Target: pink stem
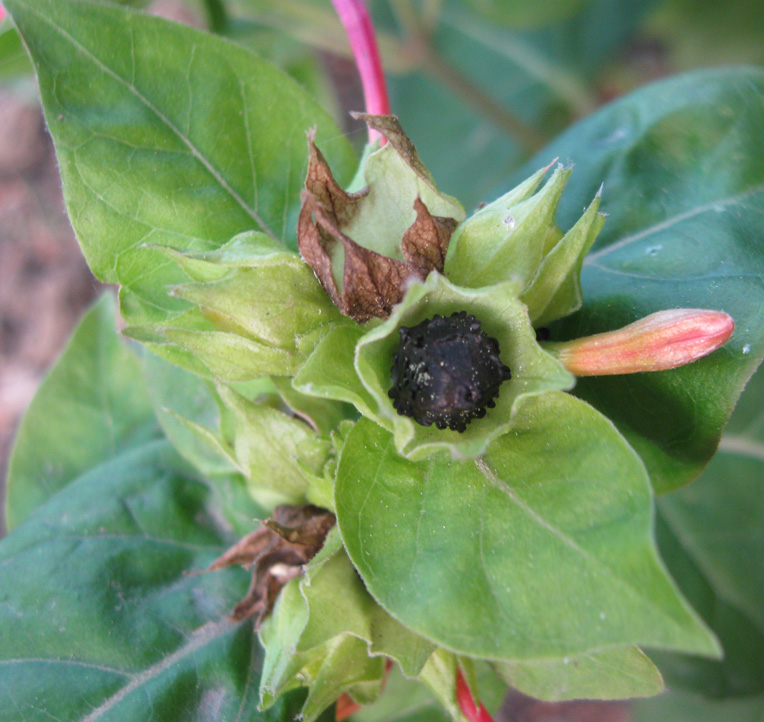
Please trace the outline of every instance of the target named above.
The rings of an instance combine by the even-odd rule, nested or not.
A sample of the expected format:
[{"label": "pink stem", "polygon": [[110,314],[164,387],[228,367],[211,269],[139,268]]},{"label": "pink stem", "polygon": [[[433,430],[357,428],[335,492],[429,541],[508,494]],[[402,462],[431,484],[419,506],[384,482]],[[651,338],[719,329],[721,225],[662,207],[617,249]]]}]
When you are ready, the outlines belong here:
[{"label": "pink stem", "polygon": [[1,4],[0,7],[0,22],[2,22],[4,20],[6,12],[2,6]]},{"label": "pink stem", "polygon": [[470,722],[493,722],[492,718],[482,703],[476,703],[471,693],[464,677],[460,669],[457,672],[457,698],[461,711]]},{"label": "pink stem", "polygon": [[[373,115],[390,115],[390,109],[386,84],[373,26],[369,13],[362,0],[332,0],[334,7],[346,31],[360,76],[364,93],[366,112]],[[387,140],[375,130],[369,129],[369,143],[380,138],[380,144],[384,144]]]}]

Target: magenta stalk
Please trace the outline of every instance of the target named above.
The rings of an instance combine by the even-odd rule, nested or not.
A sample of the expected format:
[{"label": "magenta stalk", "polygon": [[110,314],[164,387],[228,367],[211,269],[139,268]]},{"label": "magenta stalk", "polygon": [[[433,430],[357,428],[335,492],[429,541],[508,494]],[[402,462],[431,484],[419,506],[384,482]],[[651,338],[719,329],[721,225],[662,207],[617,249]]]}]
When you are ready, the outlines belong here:
[{"label": "magenta stalk", "polygon": [[[331,0],[346,31],[362,83],[366,108],[366,112],[373,115],[390,115],[390,109],[387,88],[372,21],[363,0]],[[386,142],[383,136],[375,130],[369,129],[369,143],[379,139],[381,145]]]}]

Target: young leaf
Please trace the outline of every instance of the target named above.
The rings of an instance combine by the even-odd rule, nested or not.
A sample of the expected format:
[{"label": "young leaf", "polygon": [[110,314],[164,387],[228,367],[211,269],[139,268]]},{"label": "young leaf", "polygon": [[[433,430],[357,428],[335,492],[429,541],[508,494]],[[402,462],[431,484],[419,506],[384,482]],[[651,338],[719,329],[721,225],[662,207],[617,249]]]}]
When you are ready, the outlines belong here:
[{"label": "young leaf", "polygon": [[269,490],[280,503],[304,503],[311,473],[319,476],[329,456],[329,442],[319,438],[307,424],[269,406],[251,402],[227,387],[218,385],[218,393],[233,416],[234,430],[234,450],[239,467],[246,474],[251,491],[256,499],[259,489]]},{"label": "young leaf", "polygon": [[[191,719],[234,719],[237,715],[265,722],[292,722],[304,697],[291,695],[265,714],[258,713],[256,692],[260,670],[260,653],[250,624],[235,625],[223,618],[246,588],[247,574],[235,569],[193,577],[185,572],[203,569],[232,541],[231,530],[221,523],[223,516],[214,488],[181,473],[168,442],[158,441],[118,454],[79,477],[37,509],[35,513],[0,543],[0,721],[55,719],[128,721],[154,719],[172,722]],[[240,488],[237,503],[258,511]]]},{"label": "young leaf", "polygon": [[764,149],[759,139],[764,121],[764,70],[737,68],[697,73],[651,85],[606,107],[569,130],[517,175],[518,179],[556,156],[575,164],[575,183],[562,198],[558,221],[563,227],[573,221],[604,181],[603,210],[610,215],[582,270],[584,307],[553,330],[553,339],[569,339],[618,328],[656,311],[673,308],[711,308],[731,314],[737,332],[723,349],[693,364],[669,371],[625,377],[580,379],[575,392],[613,420],[645,462],[656,489],[662,492],[684,485],[697,476],[713,455],[722,429],[744,385],[764,356],[764,316],[758,311],[764,302],[764,252],[758,239],[764,236],[764,217],[759,210],[764,198]]},{"label": "young leaf", "polygon": [[[303,683],[311,688],[303,715],[310,720],[328,703],[344,692],[350,692],[357,700],[360,693],[370,702],[379,693],[385,669],[383,656],[395,659],[407,675],[413,676],[419,673],[434,650],[433,645],[407,630],[385,612],[368,594],[341,546],[336,530],[327,539],[324,547],[306,569],[305,577],[291,582],[283,590],[272,615],[262,626],[261,637],[266,650],[261,692],[264,703],[268,705],[284,691]],[[322,694],[322,687],[329,688],[335,697]],[[340,660],[340,651],[346,658]]]},{"label": "young leaf", "polygon": [[143,377],[139,359],[117,335],[114,298],[106,294],[81,320],[62,355],[41,385],[20,426],[9,468],[6,512],[9,529],[15,527],[31,514],[34,509],[82,473],[123,449],[128,449],[156,435],[158,430]]},{"label": "young leaf", "polygon": [[163,360],[148,352],[143,359],[145,375],[155,413],[164,433],[178,452],[205,476],[216,476],[230,474],[237,470],[235,459],[223,436],[220,403],[212,383]]},{"label": "young leaf", "polygon": [[188,306],[186,302],[166,296],[165,287],[186,280],[176,266],[156,250],[156,246],[201,250],[216,248],[244,230],[259,229],[279,241],[294,245],[294,229],[307,158],[305,132],[314,126],[336,173],[347,180],[356,164],[350,146],[325,112],[288,76],[243,48],[217,37],[132,10],[81,0],[10,0],[6,5],[35,63],[47,122],[58,151],[69,215],[91,268],[100,279],[123,285],[123,314],[128,325],[162,321]]},{"label": "young leaf", "polygon": [[719,651],[714,640],[675,589],[659,561],[651,536],[652,506],[649,484],[640,460],[605,418],[582,402],[566,394],[550,393],[525,400],[512,431],[494,441],[482,459],[458,461],[445,454],[417,464],[395,455],[393,436],[364,418],[356,424],[341,452],[335,491],[337,521],[349,555],[372,595],[397,619],[418,634],[465,655],[508,661],[560,658],[612,646],[636,644],[714,655]]}]

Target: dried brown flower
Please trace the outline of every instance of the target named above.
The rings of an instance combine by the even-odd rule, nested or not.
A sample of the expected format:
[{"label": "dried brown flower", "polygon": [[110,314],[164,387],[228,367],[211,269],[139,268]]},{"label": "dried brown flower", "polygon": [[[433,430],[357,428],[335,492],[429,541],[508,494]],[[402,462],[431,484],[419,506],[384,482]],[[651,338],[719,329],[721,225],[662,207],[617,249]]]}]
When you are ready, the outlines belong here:
[{"label": "dried brown flower", "polygon": [[[369,186],[356,193],[348,193],[337,183],[324,157],[313,141],[315,133],[308,135],[309,163],[298,226],[298,243],[300,252],[340,311],[360,323],[374,317],[387,318],[395,304],[401,301],[411,279],[424,280],[431,271],[442,272],[449,241],[459,219],[432,215],[419,195],[412,197],[412,207],[417,215],[398,242],[401,258],[393,258],[361,245],[344,233],[348,226],[363,217],[365,201],[371,196]],[[404,172],[430,186],[432,178],[422,164],[411,141],[407,138],[396,118],[389,116],[371,116],[359,114],[371,127],[383,132],[392,148],[404,162]]]}]

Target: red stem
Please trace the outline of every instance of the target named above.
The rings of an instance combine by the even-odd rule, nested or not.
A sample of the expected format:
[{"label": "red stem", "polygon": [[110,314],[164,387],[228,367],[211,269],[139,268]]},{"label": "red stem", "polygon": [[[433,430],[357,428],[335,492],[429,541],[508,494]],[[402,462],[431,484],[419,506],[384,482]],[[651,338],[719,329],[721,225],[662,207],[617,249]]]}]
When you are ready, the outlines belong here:
[{"label": "red stem", "polygon": [[[373,115],[390,115],[390,108],[386,84],[372,21],[363,0],[332,0],[335,9],[346,31],[360,76],[364,93],[366,112]],[[379,138],[382,145],[386,140],[376,131],[369,129],[369,143]]]},{"label": "red stem", "polygon": [[471,693],[461,670],[457,670],[457,700],[462,712],[470,722],[493,722],[492,718],[482,703],[476,703]]}]

